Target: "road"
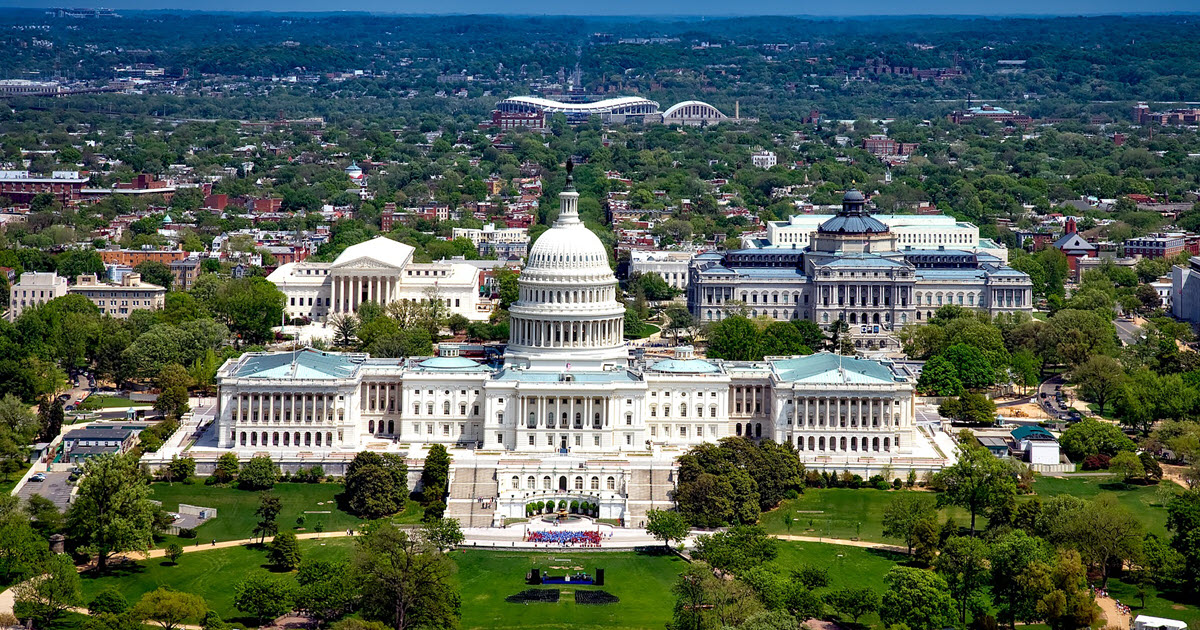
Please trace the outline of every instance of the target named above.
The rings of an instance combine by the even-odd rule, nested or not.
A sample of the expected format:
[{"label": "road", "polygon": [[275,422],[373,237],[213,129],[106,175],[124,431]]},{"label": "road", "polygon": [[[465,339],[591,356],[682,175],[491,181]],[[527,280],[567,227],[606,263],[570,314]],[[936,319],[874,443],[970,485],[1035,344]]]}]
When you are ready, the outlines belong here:
[{"label": "road", "polygon": [[1132,320],[1125,320],[1117,318],[1114,322],[1118,335],[1123,345],[1132,345],[1142,338],[1142,334],[1140,326]]}]

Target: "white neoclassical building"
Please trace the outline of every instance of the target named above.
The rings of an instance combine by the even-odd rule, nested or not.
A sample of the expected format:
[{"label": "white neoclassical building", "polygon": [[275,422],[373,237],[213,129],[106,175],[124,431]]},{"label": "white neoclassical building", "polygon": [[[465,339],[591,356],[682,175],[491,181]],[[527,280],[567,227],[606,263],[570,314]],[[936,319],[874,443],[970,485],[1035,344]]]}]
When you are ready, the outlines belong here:
[{"label": "white neoclassical building", "polygon": [[943,459],[914,424],[913,376],[899,365],[826,353],[745,362],[696,359],[690,348],[679,348],[674,358],[650,361],[632,360],[623,338],[624,312],[603,244],[577,217],[578,194],[568,185],[556,223],[535,242],[521,277],[519,300],[512,305],[510,341],[502,360],[486,364],[458,356],[457,346],[442,344],[438,357],[398,359],[312,350],[248,354],[228,361],[218,370],[219,400],[213,457],[230,450],[247,455],[266,452],[287,465],[346,461],[360,450],[408,452],[411,466],[419,467],[424,447],[437,442],[450,448],[453,460],[448,514],[482,527],[525,516],[525,505],[536,500],[589,500],[601,505],[600,516],[640,526],[648,509],[668,506],[675,481],[675,458],[690,446],[734,436],[790,443],[809,467],[867,474],[889,467],[898,474],[941,468]]},{"label": "white neoclassical building", "polygon": [[477,267],[461,262],[414,263],[412,259],[415,248],[386,237],[382,236],[346,248],[332,263],[305,261],[283,264],[267,277],[285,294],[285,307],[289,318],[307,318],[314,321],[324,321],[332,314],[356,312],[360,305],[368,301],[383,304],[399,301],[423,302],[434,299],[441,300],[451,312],[460,314],[472,320],[486,320],[492,311],[490,306],[479,301],[479,273]]}]

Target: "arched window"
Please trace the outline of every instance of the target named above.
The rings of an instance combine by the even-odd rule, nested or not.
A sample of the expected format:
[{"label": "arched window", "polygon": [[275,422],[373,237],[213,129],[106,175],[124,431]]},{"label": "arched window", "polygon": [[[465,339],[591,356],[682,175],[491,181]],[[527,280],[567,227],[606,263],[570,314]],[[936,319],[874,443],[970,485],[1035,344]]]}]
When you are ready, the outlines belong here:
[{"label": "arched window", "polygon": [[415,415],[419,415],[420,413],[420,403],[414,403],[413,406],[413,414]]},{"label": "arched window", "polygon": [[608,490],[615,490],[615,477],[609,476],[606,481],[606,486]]},{"label": "arched window", "polygon": [[448,401],[444,401],[443,404],[443,414],[446,415],[450,415],[450,402]]},{"label": "arched window", "polygon": [[574,490],[583,490],[584,484],[582,476],[576,476],[574,480]]},{"label": "arched window", "polygon": [[552,482],[550,476],[543,476],[543,490],[551,490],[552,488],[551,484]]},{"label": "arched window", "polygon": [[680,407],[680,417],[687,417],[687,408],[686,404],[681,404]]},{"label": "arched window", "polygon": [[598,476],[592,476],[590,482],[590,490],[600,490],[600,481]]},{"label": "arched window", "polygon": [[514,475],[511,479],[511,489],[519,489],[520,485],[518,476]]},{"label": "arched window", "polygon": [[737,422],[736,427],[736,435],[738,436],[742,436],[742,424]]},{"label": "arched window", "polygon": [[434,413],[434,404],[431,402],[427,404],[427,414],[429,415],[433,415]]},{"label": "arched window", "polygon": [[534,476],[531,475],[527,477],[526,483],[527,489],[531,490],[536,489],[536,480]]}]

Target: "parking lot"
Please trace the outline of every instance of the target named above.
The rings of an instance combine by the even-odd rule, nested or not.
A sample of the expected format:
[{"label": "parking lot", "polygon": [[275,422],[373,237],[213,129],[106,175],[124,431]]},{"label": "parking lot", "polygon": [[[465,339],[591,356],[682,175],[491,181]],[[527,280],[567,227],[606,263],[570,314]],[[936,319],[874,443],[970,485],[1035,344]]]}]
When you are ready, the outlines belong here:
[{"label": "parking lot", "polygon": [[70,472],[45,472],[46,480],[39,482],[30,480],[25,483],[17,494],[23,501],[28,499],[31,495],[37,494],[51,500],[61,510],[65,511],[69,503],[72,487],[68,482]]}]

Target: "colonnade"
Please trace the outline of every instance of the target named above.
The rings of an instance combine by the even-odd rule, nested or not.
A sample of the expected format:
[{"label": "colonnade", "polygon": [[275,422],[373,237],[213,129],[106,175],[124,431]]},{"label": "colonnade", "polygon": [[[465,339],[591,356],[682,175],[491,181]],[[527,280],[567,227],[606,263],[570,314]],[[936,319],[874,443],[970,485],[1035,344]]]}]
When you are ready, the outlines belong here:
[{"label": "colonnade", "polygon": [[338,406],[333,394],[290,393],[264,392],[243,394],[236,396],[234,418],[237,423],[277,424],[306,422],[310,424],[314,422],[332,424],[336,416],[344,415],[344,407]]},{"label": "colonnade", "polygon": [[335,275],[332,279],[332,290],[333,306],[331,311],[337,313],[356,312],[361,304],[367,301],[386,304],[396,300],[399,293],[398,288],[398,277],[390,275]]},{"label": "colonnade", "polygon": [[511,323],[512,328],[511,343],[525,346],[550,348],[573,347],[610,347],[623,343],[623,317],[581,321],[564,321],[560,319],[530,319],[523,316],[512,318]]},{"label": "colonnade", "polygon": [[524,428],[549,428],[600,429],[608,426],[611,413],[612,398],[605,396],[590,396],[584,397],[535,396],[527,396],[519,398],[518,416],[524,424]]},{"label": "colonnade", "polygon": [[799,397],[793,400],[787,423],[797,427],[864,428],[877,428],[896,427],[900,425],[899,412],[895,410],[895,399],[886,397],[846,397],[829,396],[825,397]]}]

